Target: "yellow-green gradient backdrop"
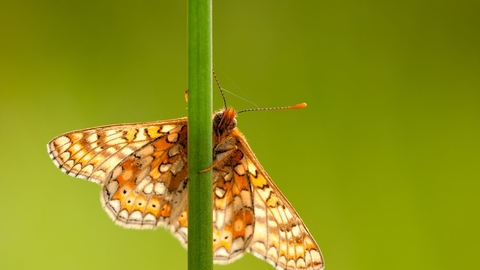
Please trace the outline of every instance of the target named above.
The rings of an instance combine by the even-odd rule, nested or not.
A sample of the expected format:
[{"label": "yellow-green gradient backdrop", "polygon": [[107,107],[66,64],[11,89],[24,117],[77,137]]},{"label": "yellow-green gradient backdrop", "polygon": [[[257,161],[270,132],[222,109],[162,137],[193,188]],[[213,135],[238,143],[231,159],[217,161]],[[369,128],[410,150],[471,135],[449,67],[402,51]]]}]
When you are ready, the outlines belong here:
[{"label": "yellow-green gradient backdrop", "polygon": [[[480,1],[254,1],[214,1],[214,63],[223,87],[263,108],[306,102],[309,107],[298,111],[258,112],[239,115],[238,125],[268,172],[300,214],[322,249],[328,269],[478,269],[480,233],[480,171]],[[187,269],[187,253],[167,230],[144,231],[128,230],[114,225],[99,203],[100,186],[62,174],[49,160],[45,145],[53,136],[72,130],[108,124],[177,118],[187,115],[184,92],[187,87],[186,1],[1,1],[0,6],[0,113],[1,133],[0,178],[1,184],[0,269]],[[265,262],[248,255],[235,263],[214,269],[274,269]],[[227,94],[228,104],[238,109],[255,107],[235,96]],[[220,95],[215,91],[215,108],[221,108]]]}]

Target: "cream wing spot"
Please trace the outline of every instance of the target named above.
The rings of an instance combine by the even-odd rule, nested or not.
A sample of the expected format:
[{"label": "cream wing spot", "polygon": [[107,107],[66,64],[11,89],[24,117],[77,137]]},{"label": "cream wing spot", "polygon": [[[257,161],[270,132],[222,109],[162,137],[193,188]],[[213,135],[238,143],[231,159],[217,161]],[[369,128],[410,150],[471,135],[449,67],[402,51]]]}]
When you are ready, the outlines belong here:
[{"label": "cream wing spot", "polygon": [[175,125],[163,125],[160,131],[163,133],[166,133],[170,131],[176,127]]},{"label": "cream wing spot", "polygon": [[225,224],[225,210],[216,210],[214,213],[216,214],[214,220],[215,218],[215,226],[218,230],[222,230]]},{"label": "cream wing spot", "polygon": [[127,210],[123,209],[125,210],[121,210],[118,215],[118,217],[121,221],[125,221],[124,222],[128,220],[128,218],[129,214]]},{"label": "cream wing spot", "polygon": [[86,153],[85,154],[81,159],[80,162],[85,164],[89,162],[94,156],[94,153],[90,152]]},{"label": "cream wing spot", "polygon": [[120,151],[119,158],[122,160],[126,157],[133,153],[136,150],[132,147],[126,147],[121,150]]},{"label": "cream wing spot", "polygon": [[322,257],[320,253],[316,250],[313,250],[313,249],[309,251],[310,254],[312,258],[313,262],[318,262],[322,261]]},{"label": "cream wing spot", "polygon": [[215,191],[215,195],[219,198],[223,198],[226,192],[225,190],[219,187],[216,187]]},{"label": "cream wing spot", "polygon": [[233,175],[233,171],[231,167],[228,167],[227,171],[229,172],[225,173],[224,178],[225,182],[228,182],[232,180],[234,173]]},{"label": "cream wing spot", "polygon": [[154,191],[156,195],[160,196],[164,195],[165,191],[166,191],[166,187],[164,183],[162,182],[156,182],[154,186]]},{"label": "cream wing spot", "polygon": [[147,194],[151,194],[153,190],[154,186],[154,184],[153,183],[149,183],[148,186],[147,184],[143,190],[144,193]]},{"label": "cream wing spot", "polygon": [[70,151],[73,153],[76,153],[82,149],[82,145],[78,144],[80,143],[76,143],[74,144],[70,147]]},{"label": "cream wing spot", "polygon": [[133,221],[136,222],[140,221],[144,218],[142,218],[142,213],[139,211],[135,211],[131,213],[128,219],[129,221]]},{"label": "cream wing spot", "polygon": [[119,132],[116,130],[106,130],[105,133],[106,137],[108,137],[116,134]]},{"label": "cream wing spot", "polygon": [[288,260],[287,267],[291,269],[296,269],[296,265],[295,261],[291,259],[292,260]]},{"label": "cream wing spot", "polygon": [[248,162],[248,171],[255,177],[257,177],[257,170],[254,164],[250,162]]},{"label": "cream wing spot", "polygon": [[237,164],[234,169],[237,174],[241,176],[245,175],[245,167],[241,164]]},{"label": "cream wing spot", "polygon": [[295,238],[299,238],[303,236],[303,232],[300,229],[298,225],[294,225],[292,228],[292,233]]},{"label": "cream wing spot", "polygon": [[82,169],[82,165],[77,163],[78,164],[76,164],[72,167],[70,171],[72,172],[70,173],[77,173]]},{"label": "cream wing spot", "polygon": [[250,192],[246,190],[242,190],[240,193],[240,196],[239,196],[243,204],[247,206],[251,206],[252,204],[251,200],[251,196]]},{"label": "cream wing spot", "polygon": [[145,128],[140,128],[137,133],[136,136],[135,140],[138,141],[144,141],[148,139],[147,134],[146,136],[147,132]]},{"label": "cream wing spot", "polygon": [[70,136],[72,142],[76,142],[82,139],[86,134],[79,132],[74,132],[76,133],[72,133],[68,136]]},{"label": "cream wing spot", "polygon": [[307,251],[305,255],[305,262],[307,266],[310,266],[309,269],[313,269],[312,264],[313,264],[313,260],[310,252]]},{"label": "cream wing spot", "polygon": [[262,242],[258,241],[251,243],[251,252],[258,257],[262,258],[263,259],[265,258],[266,250],[265,244]]},{"label": "cream wing spot", "polygon": [[177,143],[177,145],[173,145],[168,151],[168,155],[169,157],[173,157],[179,154],[180,152],[180,147]]},{"label": "cream wing spot", "polygon": [[123,170],[122,166],[117,166],[117,168],[116,166],[112,172],[112,177],[110,178],[114,179],[117,179],[120,174],[121,174]]},{"label": "cream wing spot", "polygon": [[245,242],[243,238],[239,237],[237,237],[237,238],[233,240],[231,247],[232,252],[239,251],[245,250],[244,249]]},{"label": "cream wing spot", "polygon": [[118,182],[116,181],[112,181],[108,183],[106,187],[106,191],[109,198],[114,194],[117,192],[118,188]]},{"label": "cream wing spot", "polygon": [[69,160],[70,156],[70,153],[68,152],[64,152],[62,153],[58,156],[62,162],[63,163],[64,163]]},{"label": "cream wing spot", "polygon": [[156,218],[153,214],[149,213],[144,216],[144,222],[147,224],[151,224],[155,225],[157,223],[157,219]]},{"label": "cream wing spot", "polygon": [[283,255],[279,257],[277,263],[281,265],[282,265],[282,266],[287,264],[287,260],[286,259]]},{"label": "cream wing spot", "polygon": [[82,148],[83,149],[81,149],[77,151],[75,151],[75,154],[71,157],[74,159],[78,162],[81,162],[84,157],[85,159],[86,154],[87,154],[86,150]]},{"label": "cream wing spot", "polygon": [[293,220],[294,218],[294,217],[291,212],[288,208],[285,208],[284,214],[285,214],[287,220]]},{"label": "cream wing spot", "polygon": [[267,257],[271,257],[274,258],[278,257],[278,250],[273,246],[272,246],[268,249],[267,256]]},{"label": "cream wing spot", "polygon": [[269,216],[267,222],[267,224],[269,228],[269,230],[278,229],[278,224],[276,219]]},{"label": "cream wing spot", "polygon": [[304,246],[299,244],[295,246],[295,254],[300,257],[304,257],[305,255],[305,253]]},{"label": "cream wing spot", "polygon": [[159,170],[161,173],[164,173],[168,171],[172,165],[173,164],[161,164]]},{"label": "cream wing spot", "polygon": [[180,126],[176,126],[167,133],[173,134],[171,133],[176,133],[178,134],[183,128],[183,126],[179,125]]},{"label": "cream wing spot", "polygon": [[110,207],[110,209],[114,211],[115,214],[118,214],[120,210],[121,207],[120,202],[119,200],[111,200],[107,202],[109,207]]},{"label": "cream wing spot", "polygon": [[302,258],[298,258],[296,262],[296,264],[297,268],[302,269],[306,269],[306,265],[304,259]]},{"label": "cream wing spot", "polygon": [[[295,252],[296,247],[294,243],[290,243],[288,246],[288,254],[291,256],[296,253]],[[287,238],[289,240],[291,239],[289,235]]]},{"label": "cream wing spot", "polygon": [[155,149],[152,145],[150,145],[141,149],[135,153],[135,156],[142,157],[140,158],[150,156],[154,153]]},{"label": "cream wing spot", "polygon": [[179,159],[171,166],[170,171],[173,175],[177,175],[178,173],[179,172],[183,170],[184,164],[183,160],[181,159]]},{"label": "cream wing spot", "polygon": [[142,157],[139,161],[139,162],[141,168],[150,167],[153,161],[154,161],[154,157],[152,156],[144,156],[146,157]]},{"label": "cream wing spot", "polygon": [[75,177],[76,175],[75,174],[71,172],[71,169],[74,165],[75,164],[73,160],[66,160],[68,161],[64,162],[63,166],[66,170],[67,169],[69,175],[73,176]]},{"label": "cream wing spot", "polygon": [[97,141],[98,139],[98,134],[94,133],[93,133],[89,135],[85,138],[85,140],[86,142],[90,144],[91,144]]},{"label": "cream wing spot", "polygon": [[172,134],[168,134],[167,137],[167,142],[172,143],[174,143],[178,141],[179,135],[178,133],[170,133]]},{"label": "cream wing spot", "polygon": [[67,145],[67,144],[71,143],[71,141],[68,137],[64,136],[60,136],[58,137],[52,141],[52,143],[54,146],[52,148],[63,146]]},{"label": "cream wing spot", "polygon": [[89,175],[88,176],[92,174],[94,169],[94,166],[91,164],[89,164],[85,166],[80,170],[79,175],[80,178],[82,176],[83,180],[84,179],[88,178],[85,176]]},{"label": "cream wing spot", "polygon": [[230,254],[228,252],[225,247],[221,247],[217,249],[216,249],[214,253],[214,257],[227,258],[228,258]]}]

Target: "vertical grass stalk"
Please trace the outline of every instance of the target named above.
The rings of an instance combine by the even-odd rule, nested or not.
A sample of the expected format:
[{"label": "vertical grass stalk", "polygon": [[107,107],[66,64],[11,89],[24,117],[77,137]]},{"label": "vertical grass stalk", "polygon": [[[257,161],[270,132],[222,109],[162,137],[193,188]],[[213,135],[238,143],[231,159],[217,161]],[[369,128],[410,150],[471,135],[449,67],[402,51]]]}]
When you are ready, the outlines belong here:
[{"label": "vertical grass stalk", "polygon": [[188,165],[189,169],[188,198],[188,270],[196,269],[205,270],[213,269],[212,240],[212,205],[212,172],[199,173],[200,170],[207,168],[212,164],[212,44],[212,0],[188,0]]}]

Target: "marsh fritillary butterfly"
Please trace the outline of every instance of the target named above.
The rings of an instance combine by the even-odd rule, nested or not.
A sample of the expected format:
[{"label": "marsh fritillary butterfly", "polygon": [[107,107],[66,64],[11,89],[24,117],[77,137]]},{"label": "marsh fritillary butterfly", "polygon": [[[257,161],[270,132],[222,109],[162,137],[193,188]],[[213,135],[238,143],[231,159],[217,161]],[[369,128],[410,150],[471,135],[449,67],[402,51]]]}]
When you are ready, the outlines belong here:
[{"label": "marsh fritillary butterfly", "polygon": [[[187,147],[187,118],[180,118],[172,120],[104,126],[65,133],[51,140],[47,146],[50,157],[58,168],[68,175],[97,183],[102,186],[101,195],[102,206],[115,223],[126,228],[151,229],[161,226],[168,227],[184,246],[187,246],[188,221],[187,194],[188,190]],[[324,269],[324,262],[320,249],[297,213],[268,175],[247,143],[245,138],[236,126],[236,111],[231,108],[225,108],[213,114],[213,166],[213,186],[212,191],[214,195],[213,218],[213,251],[214,263],[225,264],[238,259],[247,251],[268,262],[278,269]],[[307,104],[301,104],[284,108],[302,108]]]}]

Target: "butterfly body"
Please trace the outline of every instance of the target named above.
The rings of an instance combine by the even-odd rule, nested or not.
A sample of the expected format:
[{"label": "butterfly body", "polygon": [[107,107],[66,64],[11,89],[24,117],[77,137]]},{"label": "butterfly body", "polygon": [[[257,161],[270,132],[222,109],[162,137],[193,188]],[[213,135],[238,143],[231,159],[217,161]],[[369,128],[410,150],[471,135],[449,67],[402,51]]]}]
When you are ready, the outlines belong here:
[{"label": "butterfly body", "polygon": [[[102,206],[115,223],[126,228],[151,229],[161,226],[169,228],[186,248],[188,236],[188,208],[187,117],[173,120],[106,126],[70,132],[59,136],[50,141],[47,146],[51,159],[66,174],[98,183],[102,186],[101,197]],[[278,269],[323,269],[324,263],[319,247],[292,206],[275,185],[261,165],[248,145],[245,138],[236,126],[235,110],[228,108],[213,114],[213,165],[205,170],[212,170],[213,180],[213,248],[214,262],[223,264],[231,262],[241,257],[247,251],[267,261]]]}]

